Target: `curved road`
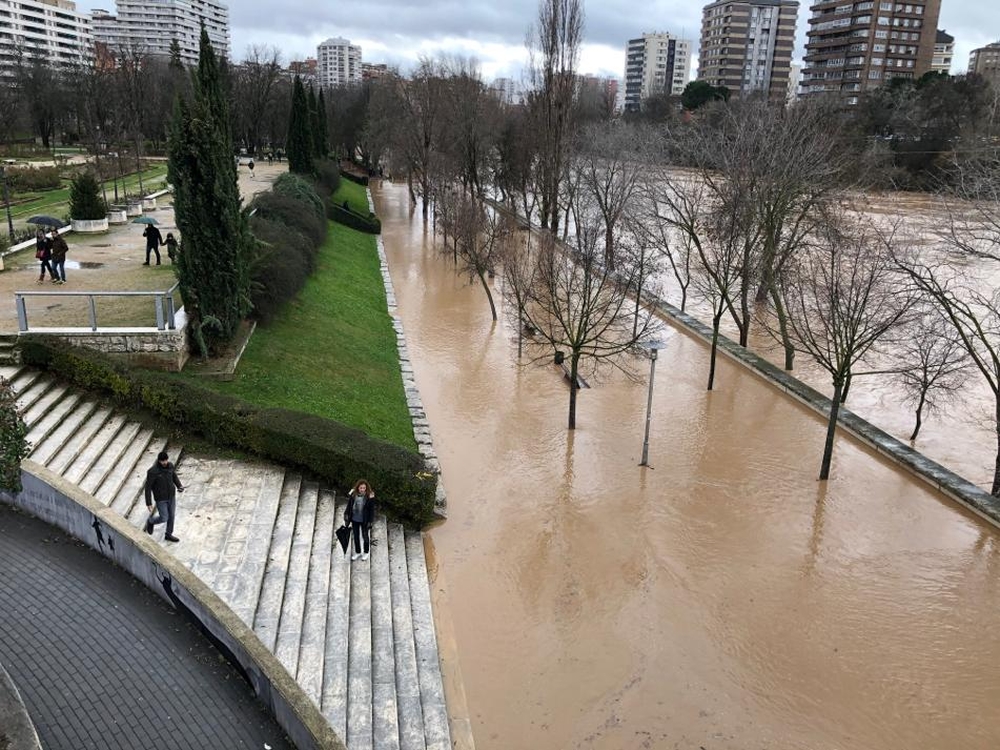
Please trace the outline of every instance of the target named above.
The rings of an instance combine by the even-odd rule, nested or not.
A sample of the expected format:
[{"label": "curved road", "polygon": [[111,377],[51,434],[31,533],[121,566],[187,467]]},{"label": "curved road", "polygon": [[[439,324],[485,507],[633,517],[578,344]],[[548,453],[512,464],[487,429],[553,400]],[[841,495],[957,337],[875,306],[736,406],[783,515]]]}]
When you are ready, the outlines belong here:
[{"label": "curved road", "polygon": [[292,748],[280,728],[257,701],[250,687],[194,627],[135,579],[93,551],[44,523],[0,505],[0,659],[20,690],[46,750],[137,748]]}]

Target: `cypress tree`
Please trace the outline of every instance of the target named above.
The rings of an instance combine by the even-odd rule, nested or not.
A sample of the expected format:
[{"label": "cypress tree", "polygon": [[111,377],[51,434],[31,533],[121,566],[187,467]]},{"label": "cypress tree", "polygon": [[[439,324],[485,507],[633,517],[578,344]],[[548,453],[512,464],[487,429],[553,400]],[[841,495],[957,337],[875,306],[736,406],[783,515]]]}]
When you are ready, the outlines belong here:
[{"label": "cypress tree", "polygon": [[307,102],[309,114],[309,134],[313,159],[320,158],[321,154],[321,134],[319,130],[319,110],[316,95],[314,88],[310,85],[308,92]]},{"label": "cypress tree", "polygon": [[316,150],[318,158],[326,158],[329,154],[329,143],[327,111],[323,88],[320,88],[317,104]]},{"label": "cypress tree", "polygon": [[199,63],[193,77],[194,101],[179,98],[175,106],[169,145],[168,178],[173,185],[176,222],[182,236],[182,250],[175,266],[194,342],[202,356],[215,352],[233,337],[240,322],[250,311],[250,261],[253,245],[246,216],[242,211],[229,123],[229,106],[222,87],[219,63],[204,27],[201,34]]},{"label": "cypress tree", "polygon": [[294,82],[292,102],[286,147],[290,172],[294,173],[307,174],[312,172],[313,144],[310,134],[311,127],[309,106],[305,90],[300,78],[296,76]]}]

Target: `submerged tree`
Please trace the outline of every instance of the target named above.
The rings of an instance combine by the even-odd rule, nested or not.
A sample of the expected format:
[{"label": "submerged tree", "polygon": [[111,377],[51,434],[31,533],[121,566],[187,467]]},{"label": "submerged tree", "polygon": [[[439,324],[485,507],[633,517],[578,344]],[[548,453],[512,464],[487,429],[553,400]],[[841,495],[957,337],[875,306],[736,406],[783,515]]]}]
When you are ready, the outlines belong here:
[{"label": "submerged tree", "polygon": [[194,94],[192,102],[180,98],[175,110],[170,141],[168,176],[173,185],[176,221],[184,239],[184,249],[176,266],[181,292],[189,318],[193,340],[203,357],[232,339],[240,322],[250,311],[250,261],[253,246],[246,217],[242,211],[234,161],[227,100],[222,91],[219,64],[207,33],[202,29],[199,64],[194,76]]}]

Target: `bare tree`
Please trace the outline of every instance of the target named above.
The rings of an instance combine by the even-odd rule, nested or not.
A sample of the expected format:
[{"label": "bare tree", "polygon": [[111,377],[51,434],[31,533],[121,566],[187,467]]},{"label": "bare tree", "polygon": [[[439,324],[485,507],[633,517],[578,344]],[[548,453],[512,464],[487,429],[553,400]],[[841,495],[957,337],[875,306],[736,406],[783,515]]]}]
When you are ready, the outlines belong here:
[{"label": "bare tree", "polygon": [[453,194],[457,200],[454,209],[454,227],[458,269],[472,280],[478,279],[488,299],[493,320],[498,320],[497,309],[489,281],[495,274],[505,250],[514,233],[514,225],[506,214],[486,206],[477,199],[464,195]]},{"label": "bare tree", "polygon": [[[680,311],[685,311],[693,274],[694,246],[689,233],[676,231],[675,223],[666,218],[671,210],[669,204],[659,195],[661,183],[655,176],[643,184],[639,199],[630,212],[634,219],[631,224],[635,233],[643,237],[645,242],[660,251],[667,261],[673,277],[677,283],[680,291]],[[664,172],[664,179],[669,179]]]},{"label": "bare tree", "polygon": [[410,80],[406,82],[397,81],[396,95],[402,111],[385,115],[401,117],[399,126],[391,131],[395,135],[394,146],[405,157],[411,201],[415,206],[418,196],[422,199],[422,212],[424,219],[428,218],[432,188],[440,152],[441,138],[446,116],[446,105],[444,73],[439,64],[427,58],[422,58]]},{"label": "bare tree", "polygon": [[914,409],[915,425],[909,439],[912,443],[916,440],[921,429],[924,413],[934,411],[945,402],[955,398],[967,381],[970,373],[970,360],[959,336],[936,309],[914,318],[913,324],[903,331],[895,350],[900,359],[898,370],[894,374],[894,379],[902,387],[904,402]]},{"label": "bare tree", "polygon": [[247,48],[244,61],[233,69],[233,109],[235,140],[243,145],[249,154],[256,154],[263,143],[265,117],[273,105],[278,82],[282,74],[280,49],[266,45],[252,45]]},{"label": "bare tree", "polygon": [[577,70],[584,29],[584,12],[581,0],[540,0],[538,20],[529,37],[530,74],[533,87],[528,99],[535,126],[540,134],[541,140],[537,165],[540,197],[541,225],[556,234],[559,230],[561,181],[565,178],[572,131]]},{"label": "bare tree", "polygon": [[872,226],[850,225],[846,218],[842,218],[817,235],[809,251],[796,254],[783,273],[778,286],[787,314],[787,330],[796,350],[808,355],[830,375],[833,389],[825,443],[819,478],[824,481],[829,478],[838,416],[847,379],[855,367],[887,333],[900,323],[912,305],[913,297],[895,269],[894,237]]}]

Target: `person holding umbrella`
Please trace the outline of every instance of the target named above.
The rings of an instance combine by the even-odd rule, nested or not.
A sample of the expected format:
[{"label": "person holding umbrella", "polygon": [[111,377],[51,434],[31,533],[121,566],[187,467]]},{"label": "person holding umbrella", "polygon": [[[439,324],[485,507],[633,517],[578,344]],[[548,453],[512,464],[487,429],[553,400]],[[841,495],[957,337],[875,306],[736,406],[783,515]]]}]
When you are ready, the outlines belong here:
[{"label": "person holding umbrella", "polygon": [[161,265],[161,256],[158,248],[163,244],[163,238],[157,227],[153,223],[148,223],[142,235],[146,238],[146,259],[143,265],[150,266],[150,256],[151,252],[155,252],[157,266]]},{"label": "person holding umbrella", "polygon": [[36,230],[36,257],[40,262],[40,275],[36,283],[40,284],[44,282],[46,270],[48,271],[51,278],[54,282],[56,278],[50,263],[52,253],[50,241],[45,235],[44,231],[40,228]]},{"label": "person holding umbrella", "polygon": [[[370,548],[370,529],[374,519],[375,512],[374,491],[370,484],[364,479],[359,479],[348,494],[348,502],[345,512],[344,519],[345,523],[350,525],[353,531],[354,552],[350,560],[356,560],[360,557],[364,560],[368,560]],[[359,536],[363,536],[364,548],[363,554]]]}]

